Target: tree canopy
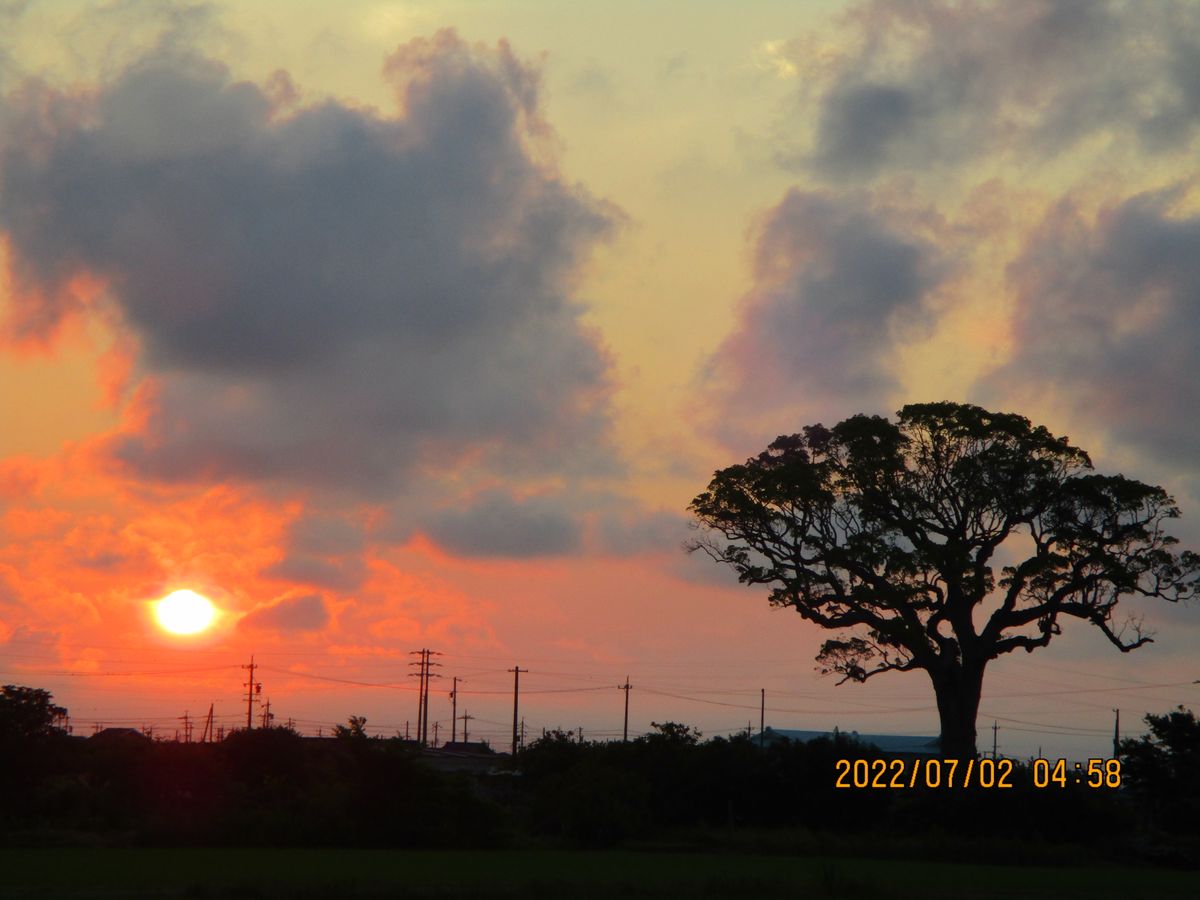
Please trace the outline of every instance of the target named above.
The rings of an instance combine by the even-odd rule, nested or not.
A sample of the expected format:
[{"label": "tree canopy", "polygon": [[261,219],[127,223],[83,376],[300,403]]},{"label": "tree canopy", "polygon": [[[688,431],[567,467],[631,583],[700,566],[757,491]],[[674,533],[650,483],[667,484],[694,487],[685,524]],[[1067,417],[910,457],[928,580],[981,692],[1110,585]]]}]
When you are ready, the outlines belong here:
[{"label": "tree canopy", "polygon": [[68,714],[66,709],[53,703],[53,696],[48,690],[9,684],[0,687],[0,739],[27,741],[66,733],[62,726]]},{"label": "tree canopy", "polygon": [[1200,829],[1200,722],[1192,711],[1181,706],[1165,715],[1146,714],[1145,721],[1151,732],[1137,739],[1121,741],[1120,752],[1124,763],[1123,777],[1132,790],[1147,800],[1146,809],[1161,826],[1171,831],[1197,833]]},{"label": "tree canopy", "polygon": [[735,569],[742,583],[768,586],[772,605],[793,608],[812,623],[846,633],[825,642],[818,657],[820,670],[860,682],[883,672],[924,670],[932,680],[941,717],[943,754],[966,757],[975,753],[975,722],[986,663],[1007,652],[1044,648],[1072,617],[1093,624],[1122,652],[1152,642],[1135,615],[1116,621],[1117,602],[1130,594],[1179,601],[1194,597],[1200,583],[1200,560],[1191,552],[1178,553],[1165,525],[1180,512],[1164,489],[1120,476],[1094,474],[1088,454],[1020,415],[990,412],[974,405],[943,402],[904,406],[895,420],[858,414],[830,428],[817,424],[776,440],[758,456],[718,471],[689,508],[706,533],[688,545]]}]

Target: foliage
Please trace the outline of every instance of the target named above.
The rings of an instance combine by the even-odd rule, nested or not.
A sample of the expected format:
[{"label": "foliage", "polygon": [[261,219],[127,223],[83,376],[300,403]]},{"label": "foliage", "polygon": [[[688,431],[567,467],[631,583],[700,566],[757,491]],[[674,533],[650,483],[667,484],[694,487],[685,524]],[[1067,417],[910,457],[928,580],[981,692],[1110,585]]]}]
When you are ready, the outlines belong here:
[{"label": "foliage", "polygon": [[0,821],[13,816],[32,802],[37,782],[62,764],[63,744],[67,739],[64,726],[68,710],[53,703],[53,696],[48,690],[9,684],[0,687]]},{"label": "foliage", "polygon": [[645,736],[642,740],[654,741],[659,740],[669,743],[691,745],[698,743],[703,734],[699,730],[687,725],[668,721],[663,723],[651,722],[651,726],[657,733]]},{"label": "foliage", "polygon": [[[976,715],[986,663],[1002,654],[1045,647],[1070,617],[1088,621],[1124,652],[1152,641],[1137,619],[1115,622],[1117,601],[1132,594],[1181,601],[1195,596],[1200,585],[1200,559],[1192,552],[1176,553],[1165,523],[1180,513],[1165,490],[1120,476],[1093,475],[1087,453],[1020,416],[949,402],[909,405],[899,411],[897,421],[858,415],[829,428],[817,424],[776,440],[758,456],[719,471],[689,507],[706,534],[688,545],[735,569],[742,583],[768,586],[772,605],[792,608],[814,624],[846,634],[826,641],[818,657],[820,671],[860,682],[887,671],[925,670],[933,684],[941,717],[943,754],[974,756]],[[995,607],[978,628],[973,619],[987,600]],[[995,572],[996,559],[1014,560]]]},{"label": "foliage", "polygon": [[[769,833],[779,850],[796,834],[810,846],[872,847],[901,839],[898,856],[944,846],[946,841],[975,842],[995,859],[1014,852],[1038,853],[1043,860],[1064,840],[1083,845],[1096,856],[1135,849],[1128,800],[1149,810],[1146,780],[1130,762],[1133,796],[1072,785],[1063,790],[1034,790],[1029,772],[1017,768],[1014,790],[837,789],[837,759],[880,758],[879,751],[842,735],[802,743],[776,739],[764,746],[748,735],[703,739],[686,723],[661,723],[652,734],[627,742],[581,742],[569,733],[552,732],[526,749],[515,772],[469,775],[440,772],[426,765],[428,757],[401,740],[305,738],[284,727],[233,732],[220,743],[153,742],[148,740],[30,739],[16,791],[0,795],[0,840],[26,843],[35,833],[59,841],[177,846],[499,847],[514,843],[599,847],[631,842],[688,846],[752,842]],[[1181,712],[1155,721],[1154,754],[1165,753],[1179,771],[1194,771],[1195,719]],[[1168,847],[1175,836],[1152,833],[1155,848]],[[1167,821],[1156,812],[1143,818],[1161,827]],[[1182,859],[1185,844],[1171,852]]]},{"label": "foliage", "polygon": [[1143,798],[1144,807],[1158,824],[1172,832],[1200,833],[1200,722],[1192,711],[1180,706],[1175,710],[1163,715],[1149,714],[1144,718],[1151,732],[1137,739],[1122,741],[1120,746],[1124,779],[1131,789]]},{"label": "foliage", "polygon": [[340,725],[335,726],[335,735],[339,738],[353,740],[364,740],[368,737],[365,730],[365,726],[367,721],[366,717],[358,716],[350,716],[346,726]]},{"label": "foliage", "polygon": [[0,687],[0,741],[24,740],[49,737],[65,734],[64,724],[67,716],[67,709],[54,704],[52,694],[47,690],[8,684]]}]

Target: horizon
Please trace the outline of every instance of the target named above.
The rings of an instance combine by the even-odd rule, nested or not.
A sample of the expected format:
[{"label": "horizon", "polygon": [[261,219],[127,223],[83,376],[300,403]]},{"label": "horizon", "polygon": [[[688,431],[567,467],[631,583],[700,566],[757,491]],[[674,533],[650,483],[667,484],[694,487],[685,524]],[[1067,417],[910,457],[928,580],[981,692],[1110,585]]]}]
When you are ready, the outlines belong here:
[{"label": "horizon", "polygon": [[[928,677],[894,672],[856,686],[816,674],[816,650],[830,636],[682,545],[692,534],[688,505],[720,470],[807,426],[944,398],[1020,414],[1089,452],[1096,469],[1164,486],[1183,512],[1171,525],[1181,548],[1200,550],[1200,282],[1200,198],[1193,171],[1200,130],[1200,86],[1186,75],[1195,5],[1094,3],[1063,17],[1053,4],[759,3],[750,15],[719,3],[408,3],[98,4],[72,1],[0,10],[0,682],[50,689],[76,725],[161,726],[188,714],[244,722],[244,664],[256,657],[277,724],[292,718],[306,735],[365,715],[370,734],[393,734],[417,715],[409,654],[422,646],[443,653],[429,712],[446,739],[451,677],[464,677],[458,708],[500,750],[511,735],[512,666],[521,666],[521,708],[529,727],[621,736],[625,678],[630,679],[630,736],[671,720],[712,735],[758,730],[760,690],[765,690],[767,727],[936,736],[939,718]],[[1016,758],[1108,756],[1117,708],[1123,738],[1145,734],[1144,715],[1200,706],[1196,606],[1128,598],[1120,604],[1155,633],[1155,643],[1123,655],[1088,623],[1071,621],[1047,648],[990,663],[977,725],[978,745]],[[201,594],[217,611],[190,635],[165,631],[154,605],[173,590]]]}]

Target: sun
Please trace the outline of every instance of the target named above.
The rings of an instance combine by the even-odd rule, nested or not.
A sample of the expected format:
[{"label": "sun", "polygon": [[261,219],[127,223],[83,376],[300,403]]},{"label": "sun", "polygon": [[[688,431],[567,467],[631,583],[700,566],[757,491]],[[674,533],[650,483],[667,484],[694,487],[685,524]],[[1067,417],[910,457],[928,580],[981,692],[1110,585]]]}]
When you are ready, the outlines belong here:
[{"label": "sun", "polygon": [[155,603],[155,614],[161,627],[171,633],[181,635],[191,635],[206,630],[216,619],[216,609],[207,598],[191,590],[181,589],[171,593]]}]

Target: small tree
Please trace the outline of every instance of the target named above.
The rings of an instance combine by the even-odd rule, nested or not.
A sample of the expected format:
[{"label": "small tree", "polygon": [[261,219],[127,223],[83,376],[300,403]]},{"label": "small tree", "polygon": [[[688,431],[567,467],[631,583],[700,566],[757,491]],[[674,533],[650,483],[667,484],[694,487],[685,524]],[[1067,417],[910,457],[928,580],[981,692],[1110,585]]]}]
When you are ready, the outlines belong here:
[{"label": "small tree", "polygon": [[362,716],[350,716],[347,725],[335,725],[335,737],[345,740],[366,740],[368,736],[365,729],[367,718]]},{"label": "small tree", "polygon": [[[687,545],[735,569],[742,583],[769,586],[772,605],[795,608],[809,622],[848,634],[825,642],[818,656],[819,669],[859,683],[883,672],[923,670],[930,676],[938,705],[943,755],[965,757],[975,755],[975,725],[986,663],[1002,654],[1045,647],[1069,617],[1092,623],[1120,650],[1128,652],[1152,641],[1135,617],[1115,625],[1114,612],[1121,597],[1139,595],[1178,601],[1196,595],[1200,562],[1194,553],[1176,554],[1164,524],[1180,513],[1164,489],[1125,478],[1092,474],[1088,454],[1024,418],[952,402],[904,406],[896,420],[858,415],[830,429],[818,424],[777,439],[754,459],[719,471],[689,508],[708,533]],[[992,561],[1008,558],[997,579]]]},{"label": "small tree", "polygon": [[8,684],[0,687],[0,738],[8,741],[21,740],[25,741],[65,734],[63,726],[67,716],[67,709],[53,704],[53,695],[48,690]]},{"label": "small tree", "polygon": [[668,744],[686,746],[693,746],[697,744],[702,736],[702,732],[695,728],[686,724],[667,721],[662,723],[650,722],[655,732],[644,736],[643,740]]},{"label": "small tree", "polygon": [[53,703],[53,696],[48,690],[8,684],[0,687],[0,821],[9,816],[21,817],[29,812],[29,804],[41,778],[54,767],[57,755],[54,751],[65,739],[66,709]]}]

